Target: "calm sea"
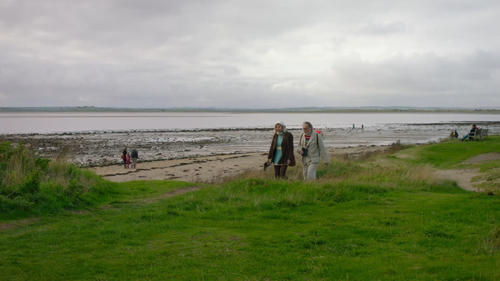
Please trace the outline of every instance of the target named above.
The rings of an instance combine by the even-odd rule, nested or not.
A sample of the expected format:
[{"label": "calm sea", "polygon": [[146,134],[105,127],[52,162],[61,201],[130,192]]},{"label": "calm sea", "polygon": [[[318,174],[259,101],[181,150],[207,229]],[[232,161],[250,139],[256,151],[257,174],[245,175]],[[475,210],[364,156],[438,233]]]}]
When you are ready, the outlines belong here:
[{"label": "calm sea", "polygon": [[181,113],[0,113],[0,134],[25,133],[45,133],[91,131],[159,130],[184,129],[237,128],[271,127],[278,121],[283,121],[289,127],[300,127],[305,120],[310,121],[316,128],[329,127],[352,127],[353,123],[357,128],[362,125],[366,127],[386,124],[403,123],[413,124],[418,123],[475,122],[491,122],[500,121],[500,115],[490,114],[400,113],[212,113],[185,112]]}]

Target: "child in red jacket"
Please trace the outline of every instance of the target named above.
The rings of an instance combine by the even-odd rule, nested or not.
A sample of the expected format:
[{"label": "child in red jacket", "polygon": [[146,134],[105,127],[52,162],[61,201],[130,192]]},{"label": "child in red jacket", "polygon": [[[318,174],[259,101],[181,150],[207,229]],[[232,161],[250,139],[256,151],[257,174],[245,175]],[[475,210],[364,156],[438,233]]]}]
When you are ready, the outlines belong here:
[{"label": "child in red jacket", "polygon": [[125,162],[126,168],[129,168],[130,162],[130,154],[128,151],[126,155]]}]

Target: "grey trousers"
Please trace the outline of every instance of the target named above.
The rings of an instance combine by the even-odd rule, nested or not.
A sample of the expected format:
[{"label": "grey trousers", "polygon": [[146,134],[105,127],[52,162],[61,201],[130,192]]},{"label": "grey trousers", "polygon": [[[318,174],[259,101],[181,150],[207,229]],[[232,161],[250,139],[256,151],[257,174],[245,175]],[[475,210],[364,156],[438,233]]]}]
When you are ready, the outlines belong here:
[{"label": "grey trousers", "polygon": [[318,164],[319,163],[314,163],[307,164],[303,162],[303,176],[305,180],[309,180],[308,179],[312,180],[316,179],[316,172]]},{"label": "grey trousers", "polygon": [[138,158],[132,158],[132,164],[131,168],[135,169],[136,167],[137,162]]}]

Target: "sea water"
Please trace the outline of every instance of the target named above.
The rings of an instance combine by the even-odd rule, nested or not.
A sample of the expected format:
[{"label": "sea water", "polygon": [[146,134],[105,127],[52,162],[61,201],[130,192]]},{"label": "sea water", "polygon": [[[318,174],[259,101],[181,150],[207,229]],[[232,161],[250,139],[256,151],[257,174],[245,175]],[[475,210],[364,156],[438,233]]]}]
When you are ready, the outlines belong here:
[{"label": "sea water", "polygon": [[492,122],[500,122],[500,115],[494,114],[425,113],[292,113],[240,113],[218,112],[156,112],[152,113],[138,112],[114,112],[112,113],[0,113],[0,134],[50,133],[65,132],[146,130],[196,130],[242,128],[267,128],[272,127],[279,121],[283,121],[289,128],[299,128],[304,121],[309,121],[317,128],[350,128],[354,125],[356,129],[387,124],[421,124],[467,122],[471,123]]}]

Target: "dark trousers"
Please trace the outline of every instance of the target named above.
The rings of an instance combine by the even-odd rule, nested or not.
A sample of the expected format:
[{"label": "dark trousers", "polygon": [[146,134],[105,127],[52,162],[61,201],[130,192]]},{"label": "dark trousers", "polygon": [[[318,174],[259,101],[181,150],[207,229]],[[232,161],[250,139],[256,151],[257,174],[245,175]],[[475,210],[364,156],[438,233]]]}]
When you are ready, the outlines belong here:
[{"label": "dark trousers", "polygon": [[288,166],[287,165],[283,165],[277,166],[279,165],[274,165],[275,177],[278,178],[285,178],[286,171]]}]

